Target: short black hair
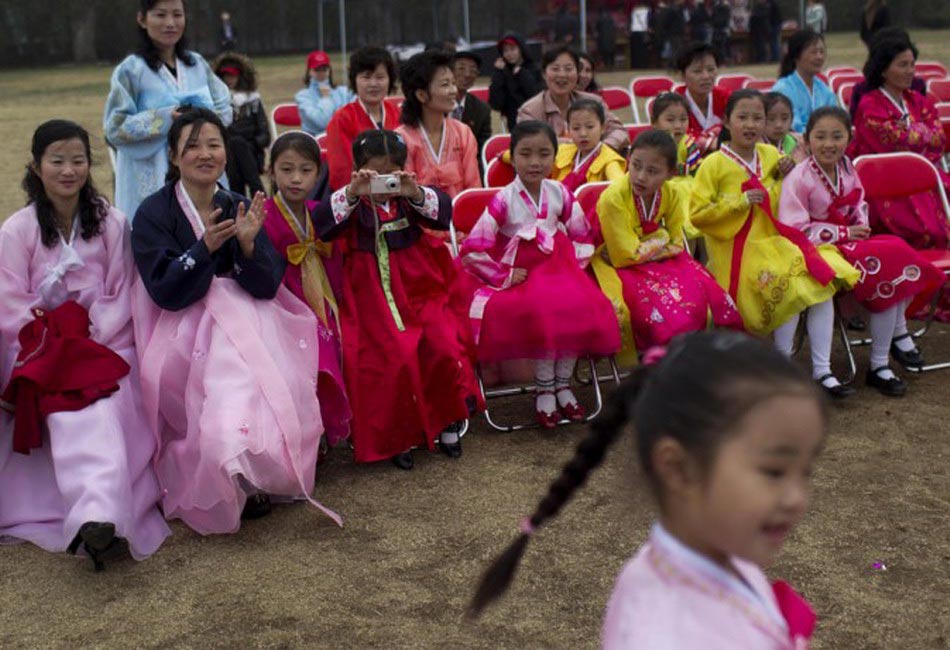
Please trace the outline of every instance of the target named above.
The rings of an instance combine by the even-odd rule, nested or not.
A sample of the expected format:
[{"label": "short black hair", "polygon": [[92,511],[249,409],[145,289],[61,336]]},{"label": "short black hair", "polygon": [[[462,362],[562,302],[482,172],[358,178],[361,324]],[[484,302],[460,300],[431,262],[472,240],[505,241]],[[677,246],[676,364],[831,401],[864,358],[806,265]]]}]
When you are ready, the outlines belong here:
[{"label": "short black hair", "polygon": [[784,103],[794,115],[794,107],[791,100],[783,93],[776,91],[772,91],[764,94],[763,97],[766,113],[772,110],[778,103]]},{"label": "short black hair", "polygon": [[579,70],[580,64],[580,57],[576,50],[567,45],[562,45],[550,50],[549,50],[543,54],[541,63],[542,71],[546,68],[562,55],[567,53],[573,60],[575,65]]},{"label": "short black hair", "polygon": [[397,76],[395,62],[390,53],[384,48],[373,46],[368,46],[355,51],[350,57],[348,69],[348,76],[351,89],[356,93],[356,79],[359,74],[367,72],[373,72],[380,64],[384,65],[389,77],[389,83],[388,94],[392,94],[394,90]]},{"label": "short black hair", "polygon": [[401,168],[405,165],[408,155],[408,151],[402,136],[392,130],[376,129],[368,129],[358,134],[352,143],[352,152],[354,163],[354,169],[358,170],[365,166],[370,159],[377,157],[386,157],[394,164]]},{"label": "short black hair", "polygon": [[482,60],[480,56],[474,52],[470,51],[461,51],[455,52],[452,56],[453,62],[462,59],[467,59],[473,61],[480,69],[482,65]]},{"label": "short black hair", "polygon": [[595,114],[602,125],[606,123],[606,114],[603,103],[595,99],[585,98],[574,100],[570,105],[567,112],[567,118],[569,122],[572,113],[580,111],[589,111]]},{"label": "short black hair", "polygon": [[787,50],[781,61],[778,76],[781,78],[791,75],[796,69],[798,60],[800,59],[802,54],[812,43],[820,41],[824,43],[824,37],[820,34],[810,29],[804,29],[796,32],[788,39]]},{"label": "short black hair", "polygon": [[428,50],[413,56],[401,67],[400,76],[400,82],[403,94],[405,98],[402,105],[400,121],[405,125],[416,126],[421,122],[423,111],[423,105],[416,95],[417,91],[421,90],[427,92],[437,71],[442,68],[448,68],[451,72],[453,60],[452,55],[442,50]]},{"label": "short black hair", "polygon": [[546,122],[538,120],[525,120],[517,123],[511,132],[510,141],[510,150],[513,155],[518,143],[526,137],[541,134],[546,135],[550,140],[556,152],[558,145],[558,140],[553,128]]},{"label": "short black hair", "polygon": [[671,92],[666,92],[657,96],[651,105],[650,118],[651,123],[655,123],[660,115],[668,108],[673,105],[681,105],[689,114],[689,105],[685,97],[679,93]]},{"label": "short black hair", "polygon": [[863,72],[869,89],[873,90],[881,87],[884,83],[884,73],[894,60],[902,53],[908,50],[912,51],[915,61],[918,57],[918,50],[910,40],[899,36],[875,42],[874,46],[870,51],[869,56],[864,66]]},{"label": "short black hair", "polygon": [[702,57],[709,56],[713,57],[717,66],[721,65],[721,61],[719,51],[711,45],[703,42],[695,41],[685,45],[677,52],[674,64],[674,68],[682,73],[696,60]]}]

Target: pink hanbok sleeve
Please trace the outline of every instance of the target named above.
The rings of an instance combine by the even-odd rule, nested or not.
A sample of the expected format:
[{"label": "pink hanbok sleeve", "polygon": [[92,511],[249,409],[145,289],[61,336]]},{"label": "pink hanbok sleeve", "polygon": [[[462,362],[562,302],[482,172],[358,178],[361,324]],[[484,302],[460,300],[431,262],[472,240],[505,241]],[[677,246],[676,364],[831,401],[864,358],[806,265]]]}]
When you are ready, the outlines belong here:
[{"label": "pink hanbok sleeve", "polygon": [[592,229],[579,203],[571,192],[563,185],[558,183],[562,196],[563,203],[560,218],[565,227],[566,233],[573,243],[575,255],[581,267],[585,269],[594,253],[595,248],[592,242]]},{"label": "pink hanbok sleeve", "polygon": [[848,237],[848,229],[844,226],[840,226],[819,220],[813,220],[811,215],[817,212],[812,195],[816,192],[823,192],[819,179],[815,178],[808,165],[799,165],[784,179],[778,213],[779,221],[804,232],[812,243],[817,245],[847,241]]},{"label": "pink hanbok sleeve", "polygon": [[100,294],[88,308],[90,319],[93,326],[92,338],[113,350],[117,350],[132,345],[133,333],[132,328],[128,326],[131,321],[131,297],[130,293],[135,271],[130,247],[130,231],[127,219],[115,209],[111,209],[103,225],[102,237],[104,246],[104,253],[108,258],[105,264],[106,273]]},{"label": "pink hanbok sleeve", "polygon": [[[0,338],[3,342],[3,349],[0,353],[0,359],[4,360],[0,383],[5,383],[6,377],[13,368],[7,366],[6,360],[16,343],[18,334],[25,324],[33,320],[32,310],[42,305],[42,298],[31,290],[30,273],[31,260],[37,246],[42,246],[35,223],[35,212],[32,221],[23,212],[33,208],[26,209],[10,217],[0,230],[0,302],[3,306],[0,310]],[[15,352],[10,359],[16,358]]]},{"label": "pink hanbok sleeve", "polygon": [[461,135],[462,144],[461,159],[463,189],[469,189],[482,187],[478,161],[479,155],[478,145],[474,136],[471,130],[467,125],[461,124],[459,131]]},{"label": "pink hanbok sleeve", "polygon": [[510,286],[513,269],[506,264],[493,258],[490,253],[495,249],[501,225],[506,221],[507,206],[501,192],[491,201],[464,241],[460,253],[462,266],[490,286],[503,289]]}]

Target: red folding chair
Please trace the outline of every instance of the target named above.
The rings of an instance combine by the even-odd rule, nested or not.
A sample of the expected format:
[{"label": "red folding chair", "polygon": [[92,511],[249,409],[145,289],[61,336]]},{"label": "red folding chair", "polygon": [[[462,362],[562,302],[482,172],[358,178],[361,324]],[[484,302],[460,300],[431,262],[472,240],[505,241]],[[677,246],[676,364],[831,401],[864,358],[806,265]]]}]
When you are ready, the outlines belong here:
[{"label": "red folding chair", "polygon": [[937,110],[939,118],[942,120],[950,117],[950,102],[941,102],[936,105]]},{"label": "red folding chair", "polygon": [[840,104],[845,110],[849,110],[854,88],[857,84],[853,82],[848,82],[841,85],[837,92]]},{"label": "red folding chair", "polygon": [[652,128],[652,124],[646,123],[648,124],[625,124],[624,126],[628,132],[629,140],[630,138],[631,145],[640,134]]},{"label": "red folding chair", "polygon": [[744,83],[754,78],[750,75],[744,74],[722,74],[717,77],[715,83],[716,86],[731,93],[744,87]]},{"label": "red folding chair", "polygon": [[482,151],[482,169],[487,171],[490,161],[496,158],[509,148],[510,144],[510,134],[497,134],[491,136],[486,142]]},{"label": "red folding chair", "polygon": [[459,242],[458,233],[466,234],[470,232],[491,200],[498,193],[498,188],[474,188],[464,190],[455,196],[452,202],[453,206],[452,221],[450,225],[450,238],[453,255],[457,257]]},{"label": "red folding chair", "polygon": [[469,89],[469,93],[487,104],[489,100],[489,88],[482,86],[477,86]]},{"label": "red folding chair", "polygon": [[833,92],[837,93],[841,86],[847,83],[851,83],[855,84],[864,81],[864,76],[861,74],[842,74],[837,76],[836,76],[830,80],[830,87]]},{"label": "red folding chair", "polygon": [[927,81],[927,94],[932,95],[935,101],[939,103],[946,102],[950,102],[950,79],[932,79]]},{"label": "red folding chair", "polygon": [[749,79],[744,82],[743,88],[757,90],[764,93],[770,91],[776,82],[776,79]]},{"label": "red folding chair", "polygon": [[630,108],[632,111],[633,99],[628,91],[623,88],[615,86],[609,86],[604,88],[600,91],[600,95],[604,101],[608,109],[613,111]]},{"label": "red folding chair", "polygon": [[924,70],[922,71],[918,68],[915,72],[915,76],[922,79],[926,81],[933,79],[946,79],[947,77],[946,73],[943,73],[937,70]]},{"label": "red folding chair", "polygon": [[594,245],[598,246],[603,243],[599,219],[596,210],[597,203],[603,191],[611,184],[608,180],[601,182],[587,183],[580,186],[575,193],[576,198],[588,220],[592,228]]},{"label": "red folding chair", "polygon": [[917,76],[922,76],[922,73],[927,74],[938,74],[941,76],[935,78],[945,78],[949,76],[947,67],[942,63],[931,61],[917,61],[915,67]]},{"label": "red folding chair", "polygon": [[270,127],[272,132],[272,136],[276,136],[277,130],[277,125],[285,127],[299,129],[302,125],[302,123],[297,105],[294,103],[285,103],[275,105],[271,113]]},{"label": "red folding chair", "polygon": [[403,103],[405,98],[400,95],[398,96],[386,96],[384,101],[391,102],[397,109],[401,109]]},{"label": "red folding chair", "polygon": [[844,74],[860,74],[861,71],[854,67],[850,66],[838,66],[827,69],[824,73],[825,77],[830,81],[836,76]]},{"label": "red folding chair", "polygon": [[634,116],[634,121],[641,124],[644,120],[641,117],[638,109],[637,100],[656,96],[665,92],[669,92],[674,88],[675,84],[674,80],[668,76],[644,76],[635,78],[631,81],[630,88],[632,99],[632,105]]},{"label": "red folding chair", "polygon": [[503,161],[500,157],[496,157],[488,162],[485,172],[485,185],[489,188],[498,188],[503,187],[514,181],[516,175],[514,169],[510,164]]},{"label": "red folding chair", "polygon": [[646,100],[645,105],[645,122],[651,124],[652,124],[652,111],[653,105],[656,101],[656,97],[651,97]]},{"label": "red folding chair", "polygon": [[[939,206],[945,218],[950,220],[950,205],[938,171],[930,161],[920,155],[909,152],[890,153],[860,156],[853,163],[866,193],[866,200],[896,200],[927,192],[935,192],[939,199]],[[925,249],[917,251],[950,278],[950,250]],[[919,338],[927,332],[933,320],[936,311],[937,295],[935,297],[923,328],[913,334],[914,338]],[[922,372],[950,368],[950,361],[927,365],[917,370],[909,369],[913,372]]]}]

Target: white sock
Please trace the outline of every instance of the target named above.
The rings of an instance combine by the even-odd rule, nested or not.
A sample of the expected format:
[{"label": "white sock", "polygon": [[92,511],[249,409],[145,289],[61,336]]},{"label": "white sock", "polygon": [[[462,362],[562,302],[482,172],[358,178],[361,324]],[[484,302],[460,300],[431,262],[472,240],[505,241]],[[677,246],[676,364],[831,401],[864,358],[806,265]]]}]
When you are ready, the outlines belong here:
[{"label": "white sock", "polygon": [[535,367],[536,401],[536,410],[549,414],[556,412],[556,402],[554,394],[555,382],[555,364],[554,360],[537,360]]},{"label": "white sock", "polygon": [[806,313],[806,324],[809,340],[813,370],[813,378],[817,379],[831,372],[830,356],[832,343],[834,323],[834,305],[831,298],[821,303],[809,307]]},{"label": "white sock", "polygon": [[[888,365],[890,344],[895,330],[895,324],[901,305],[895,305],[884,311],[870,314],[869,325],[871,336],[870,367],[874,370]],[[904,341],[910,341],[909,337]]]},{"label": "white sock", "polygon": [[785,323],[776,329],[773,334],[776,349],[787,357],[791,358],[794,344],[795,335],[799,321],[800,315],[796,314]]},{"label": "white sock", "polygon": [[577,400],[570,388],[571,378],[576,362],[576,358],[562,358],[557,360],[555,367],[555,394],[557,403],[561,408],[572,404],[577,404]]},{"label": "white sock", "polygon": [[440,436],[440,439],[443,444],[455,444],[459,442],[459,436],[458,432],[452,431],[443,431]]},{"label": "white sock", "polygon": [[[912,336],[905,336],[908,332],[905,313],[910,301],[909,299],[899,303],[892,308],[896,310],[895,326],[893,332],[894,343],[898,349],[904,352],[909,352],[915,349],[916,345]],[[903,338],[897,339],[903,336]]]},{"label": "white sock", "polygon": [[882,366],[884,367],[872,368],[872,372],[880,378],[885,380],[889,380],[897,377],[890,368],[886,366]]}]

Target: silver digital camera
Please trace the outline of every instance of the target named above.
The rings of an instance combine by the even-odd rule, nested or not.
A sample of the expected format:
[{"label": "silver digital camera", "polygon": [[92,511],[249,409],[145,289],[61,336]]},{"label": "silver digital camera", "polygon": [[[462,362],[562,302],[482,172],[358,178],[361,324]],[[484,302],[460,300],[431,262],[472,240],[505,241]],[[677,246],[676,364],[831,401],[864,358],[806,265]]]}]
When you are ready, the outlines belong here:
[{"label": "silver digital camera", "polygon": [[381,175],[370,179],[370,190],[372,194],[393,194],[399,191],[401,184],[399,177],[392,175]]}]

